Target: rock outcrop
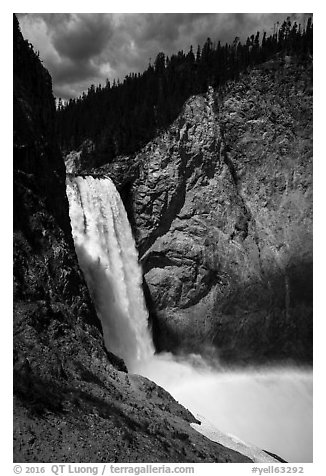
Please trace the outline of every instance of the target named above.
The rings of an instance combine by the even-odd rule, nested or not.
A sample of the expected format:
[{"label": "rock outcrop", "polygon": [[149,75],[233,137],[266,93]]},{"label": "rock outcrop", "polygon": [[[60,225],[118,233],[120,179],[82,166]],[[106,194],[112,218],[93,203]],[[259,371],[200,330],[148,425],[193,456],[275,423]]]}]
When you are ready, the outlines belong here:
[{"label": "rock outcrop", "polygon": [[230,82],[217,93],[211,89],[207,95],[189,98],[179,118],[170,127],[135,156],[119,159],[95,172],[109,174],[118,186],[125,203],[142,258],[148,304],[152,314],[154,332],[158,349],[176,350],[181,348],[202,351],[211,345],[218,349],[221,359],[243,361],[261,361],[273,359],[293,359],[310,363],[312,356],[312,63],[292,57],[279,57],[242,75],[238,81]]},{"label": "rock outcrop", "polygon": [[246,457],[209,440],[191,428],[190,423],[197,420],[165,391],[147,379],[128,374],[123,362],[105,350],[99,323],[77,261],[72,240],[65,187],[65,167],[55,140],[55,107],[51,87],[51,78],[28,43],[22,38],[17,20],[14,16],[14,282],[15,286],[14,305],[14,462],[25,462],[173,462],[227,462],[250,461]]}]

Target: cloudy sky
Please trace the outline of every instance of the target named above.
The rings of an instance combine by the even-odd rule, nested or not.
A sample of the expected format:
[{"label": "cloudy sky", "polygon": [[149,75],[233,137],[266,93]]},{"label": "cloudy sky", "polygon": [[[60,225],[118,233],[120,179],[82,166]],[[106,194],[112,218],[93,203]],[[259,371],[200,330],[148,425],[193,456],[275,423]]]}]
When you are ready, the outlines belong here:
[{"label": "cloudy sky", "polygon": [[303,24],[308,15],[285,13],[274,14],[266,13],[256,14],[196,13],[142,13],[101,13],[78,14],[68,13],[35,13],[31,14],[18,14],[21,29],[25,38],[29,40],[40,53],[42,61],[53,77],[54,96],[65,99],[78,96],[92,84],[105,83],[107,77],[111,82],[114,78],[122,80],[129,72],[142,72],[147,66],[150,60],[154,60],[158,52],[162,51],[169,55],[182,49],[187,52],[192,44],[196,52],[198,44],[203,44],[209,36],[213,41],[230,42],[237,36],[243,39],[259,30],[271,33],[276,22],[281,22],[288,16]]}]

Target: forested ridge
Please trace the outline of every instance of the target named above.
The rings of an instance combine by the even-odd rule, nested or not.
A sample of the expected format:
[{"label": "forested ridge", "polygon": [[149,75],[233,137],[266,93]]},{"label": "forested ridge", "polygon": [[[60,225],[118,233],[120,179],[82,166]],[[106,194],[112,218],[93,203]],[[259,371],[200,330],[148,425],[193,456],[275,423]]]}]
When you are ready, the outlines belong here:
[{"label": "forested ridge", "polygon": [[313,43],[313,23],[310,17],[304,27],[287,18],[271,36],[259,32],[249,37],[244,44],[236,37],[232,44],[213,43],[210,38],[194,52],[191,45],[189,52],[180,51],[168,58],[162,51],[143,73],[130,73],[122,82],[114,80],[112,84],[107,80],[106,85],[90,86],[87,93],[76,99],[71,99],[65,104],[59,99],[57,111],[57,129],[60,145],[64,152],[79,149],[86,139],[90,139],[95,145],[89,166],[96,167],[112,161],[115,156],[134,153],[155,136],[161,130],[168,126],[178,115],[185,101],[192,95],[206,92],[209,85],[219,89],[226,81],[237,79],[241,73],[276,56],[293,55],[304,61],[312,55]]}]

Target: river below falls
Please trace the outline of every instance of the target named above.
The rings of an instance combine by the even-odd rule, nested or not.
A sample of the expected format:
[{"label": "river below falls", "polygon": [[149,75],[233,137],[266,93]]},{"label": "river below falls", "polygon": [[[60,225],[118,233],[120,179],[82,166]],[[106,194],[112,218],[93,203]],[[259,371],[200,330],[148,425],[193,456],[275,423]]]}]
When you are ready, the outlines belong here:
[{"label": "river below falls", "polygon": [[137,372],[149,378],[167,390],[178,401],[195,415],[201,415],[222,432],[233,435],[247,443],[276,454],[287,461],[297,463],[312,462],[313,419],[312,390],[312,370],[285,367],[239,370],[218,368],[218,371],[204,365],[183,360],[177,360],[168,353],[154,358],[137,369]]}]

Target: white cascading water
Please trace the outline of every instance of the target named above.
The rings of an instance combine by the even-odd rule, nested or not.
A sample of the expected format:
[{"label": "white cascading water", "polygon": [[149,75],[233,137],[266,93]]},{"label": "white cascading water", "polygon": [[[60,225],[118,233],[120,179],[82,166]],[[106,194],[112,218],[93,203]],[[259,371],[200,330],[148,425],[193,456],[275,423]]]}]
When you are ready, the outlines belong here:
[{"label": "white cascading water", "polygon": [[181,359],[168,354],[154,355],[154,347],[148,325],[148,315],[142,291],[142,274],[135,245],[130,226],[122,201],[112,181],[108,178],[97,179],[89,177],[67,177],[67,191],[70,207],[70,214],[73,236],[78,259],[101,321],[106,345],[109,350],[124,359],[130,371],[146,376],[165,388],[179,401],[197,416],[201,414],[202,425],[193,427],[210,438],[245,454],[257,462],[275,461],[257,447],[263,448],[282,457],[288,462],[312,462],[312,371],[287,368],[238,371],[221,368],[216,362],[210,367],[198,357],[191,356]]},{"label": "white cascading water", "polygon": [[138,255],[127,216],[121,198],[110,178],[98,179],[89,176],[84,178],[80,177],[67,178],[67,194],[69,202],[70,216],[75,247],[78,259],[101,321],[106,345],[109,350],[124,359],[129,368],[134,365],[153,356],[154,348],[148,329],[148,315],[142,291],[142,274],[138,262]]}]

